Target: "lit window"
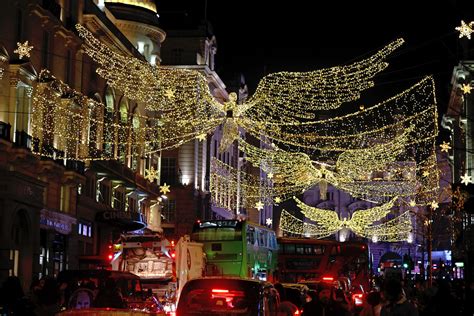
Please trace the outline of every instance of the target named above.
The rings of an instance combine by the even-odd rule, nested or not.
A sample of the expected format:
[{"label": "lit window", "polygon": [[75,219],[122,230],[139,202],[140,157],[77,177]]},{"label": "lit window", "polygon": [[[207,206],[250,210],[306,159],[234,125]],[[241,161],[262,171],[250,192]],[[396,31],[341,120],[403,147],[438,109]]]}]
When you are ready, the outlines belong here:
[{"label": "lit window", "polygon": [[88,237],[92,237],[92,223],[83,221],[82,221],[78,223],[78,235]]}]

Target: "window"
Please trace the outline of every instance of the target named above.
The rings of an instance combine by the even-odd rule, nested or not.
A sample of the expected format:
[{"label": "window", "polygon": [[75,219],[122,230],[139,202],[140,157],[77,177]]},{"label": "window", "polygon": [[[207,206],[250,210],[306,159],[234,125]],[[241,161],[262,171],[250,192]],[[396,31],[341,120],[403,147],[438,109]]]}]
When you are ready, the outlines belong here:
[{"label": "window", "polygon": [[334,198],[334,193],[332,192],[327,192],[326,195],[326,200],[332,201]]},{"label": "window", "polygon": [[251,226],[247,226],[247,243],[251,245],[254,245],[255,241],[255,228]]},{"label": "window", "polygon": [[88,237],[92,237],[92,222],[82,221],[83,220],[79,221],[77,226],[78,228],[78,232],[77,230],[78,235]]},{"label": "window", "polygon": [[128,211],[131,212],[137,212],[137,203],[136,199],[130,196],[128,198]]},{"label": "window", "polygon": [[50,40],[50,36],[49,32],[45,31],[43,33],[43,38],[41,50],[41,60],[42,68],[49,68],[49,50]]},{"label": "window", "polygon": [[67,185],[63,185],[61,186],[60,201],[60,211],[67,213],[70,211],[70,187]]},{"label": "window", "polygon": [[67,53],[66,58],[65,77],[66,83],[68,83],[71,87],[72,85],[72,69],[73,63],[70,50],[68,50]]},{"label": "window", "polygon": [[[32,88],[29,86],[19,81],[16,92],[16,108],[15,131],[20,132],[24,132],[28,134],[32,131],[30,130],[31,114],[31,94]],[[25,145],[18,139],[15,141],[18,142],[22,145]]]},{"label": "window", "polygon": [[167,158],[163,157],[165,158],[161,158],[161,181],[162,183],[166,183],[169,185],[175,185],[177,182],[177,177],[176,158]]},{"label": "window", "polygon": [[114,189],[114,195],[113,208],[115,208],[117,210],[124,211],[125,209],[125,193],[121,190],[118,188],[116,189]]},{"label": "window", "polygon": [[107,184],[102,181],[101,181],[99,185],[99,202],[110,205],[111,198],[110,193],[110,188]]},{"label": "window", "polygon": [[168,199],[168,200],[165,201],[162,208],[162,212],[163,222],[170,223],[174,222],[175,221],[176,209],[176,202],[177,201]]}]

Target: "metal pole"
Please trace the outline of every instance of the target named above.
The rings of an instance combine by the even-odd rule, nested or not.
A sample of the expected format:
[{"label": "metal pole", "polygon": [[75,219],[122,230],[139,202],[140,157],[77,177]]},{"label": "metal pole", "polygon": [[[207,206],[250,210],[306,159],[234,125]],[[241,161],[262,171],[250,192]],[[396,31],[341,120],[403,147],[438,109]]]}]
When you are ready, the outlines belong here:
[{"label": "metal pole", "polygon": [[428,265],[428,284],[430,288],[432,285],[432,281],[433,277],[432,272],[432,211],[433,211],[431,207],[428,207],[428,220],[427,231],[428,229],[427,239]]}]

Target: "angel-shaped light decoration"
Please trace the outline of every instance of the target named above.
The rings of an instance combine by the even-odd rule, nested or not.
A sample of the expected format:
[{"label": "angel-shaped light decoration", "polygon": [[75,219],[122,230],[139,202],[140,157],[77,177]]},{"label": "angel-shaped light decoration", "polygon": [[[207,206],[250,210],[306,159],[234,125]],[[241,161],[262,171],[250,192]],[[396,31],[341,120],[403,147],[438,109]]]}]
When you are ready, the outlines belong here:
[{"label": "angel-shaped light decoration", "polygon": [[[373,77],[387,67],[386,57],[403,43],[402,38],[394,41],[367,59],[348,65],[301,73],[293,72],[281,72],[268,75],[261,80],[254,95],[244,103],[237,105],[236,95],[231,92],[228,102],[223,105],[215,100],[209,90],[206,78],[196,71],[150,65],[146,61],[133,57],[125,56],[115,52],[100,42],[84,27],[77,25],[77,29],[84,40],[84,51],[101,66],[97,71],[110,85],[120,90],[129,98],[146,103],[148,109],[159,114],[160,150],[175,147],[200,135],[209,133],[222,123],[224,132],[220,148],[221,151],[226,149],[238,135],[238,127],[249,128],[264,134],[268,121],[298,124],[300,120],[314,118],[314,111],[333,109],[338,107],[343,103],[358,99],[362,91],[373,86]],[[273,133],[276,128],[272,126]]]},{"label": "angel-shaped light decoration", "polygon": [[296,199],[297,203],[310,222],[298,218],[287,211],[283,209],[280,219],[280,229],[290,233],[303,235],[308,237],[323,238],[331,235],[343,229],[348,229],[360,236],[381,241],[396,241],[407,240],[409,234],[412,230],[411,216],[408,211],[388,221],[378,224],[376,222],[380,221],[389,213],[395,202],[396,198],[387,203],[368,209],[355,211],[350,219],[345,218],[341,220],[336,212],[331,210],[327,210],[311,207]]}]

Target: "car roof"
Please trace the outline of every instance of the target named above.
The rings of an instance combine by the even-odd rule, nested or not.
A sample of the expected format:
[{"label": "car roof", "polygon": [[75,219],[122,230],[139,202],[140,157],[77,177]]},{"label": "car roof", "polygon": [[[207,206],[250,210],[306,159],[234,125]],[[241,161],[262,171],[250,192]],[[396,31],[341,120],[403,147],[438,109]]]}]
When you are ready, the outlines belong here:
[{"label": "car roof", "polygon": [[195,278],[194,279],[187,281],[189,282],[201,280],[201,281],[212,280],[234,280],[241,281],[262,285],[266,287],[270,286],[273,287],[273,284],[267,281],[263,281],[252,279],[233,276],[205,276],[207,277],[203,277]]},{"label": "car roof", "polygon": [[282,286],[285,287],[293,288],[301,290],[309,290],[309,289],[305,284],[301,283],[282,283]]},{"label": "car roof", "polygon": [[116,271],[101,269],[92,269],[88,270],[67,270],[61,271],[58,275],[58,281],[67,280],[73,278],[95,278],[104,279],[108,278],[117,279],[124,279],[141,280],[138,276],[132,273],[123,271]]}]

